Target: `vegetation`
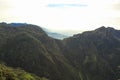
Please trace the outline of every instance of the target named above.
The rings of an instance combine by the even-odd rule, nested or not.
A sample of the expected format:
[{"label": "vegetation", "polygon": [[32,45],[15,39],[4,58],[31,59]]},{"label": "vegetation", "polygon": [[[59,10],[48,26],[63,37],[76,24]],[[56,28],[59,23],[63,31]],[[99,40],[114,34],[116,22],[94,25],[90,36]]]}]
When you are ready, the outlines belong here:
[{"label": "vegetation", "polygon": [[49,80],[46,78],[41,78],[33,74],[28,73],[23,70],[22,70],[19,68],[14,69],[10,67],[8,67],[2,64],[0,64],[0,80]]},{"label": "vegetation", "polygon": [[[108,28],[102,27],[93,31],[88,31],[81,34],[74,35],[73,37],[67,38],[63,40],[57,40],[47,36],[47,34],[39,27],[35,25],[27,24],[11,24],[1,23],[0,26],[0,61],[5,63],[9,66],[14,67],[19,67],[25,70],[25,71],[17,69],[13,69],[5,66],[6,65],[0,65],[4,68],[9,68],[10,76],[12,76],[16,78],[12,80],[27,80],[31,79],[32,80],[36,80],[40,78],[40,80],[47,80],[45,79],[54,80],[115,80],[120,79],[119,71],[120,59],[120,31],[112,28]],[[4,80],[6,76],[1,73],[2,77],[0,78]],[[19,75],[19,73],[21,73],[21,77],[17,75]],[[34,75],[38,75],[39,77],[38,77]],[[34,73],[32,74],[29,73]]]}]

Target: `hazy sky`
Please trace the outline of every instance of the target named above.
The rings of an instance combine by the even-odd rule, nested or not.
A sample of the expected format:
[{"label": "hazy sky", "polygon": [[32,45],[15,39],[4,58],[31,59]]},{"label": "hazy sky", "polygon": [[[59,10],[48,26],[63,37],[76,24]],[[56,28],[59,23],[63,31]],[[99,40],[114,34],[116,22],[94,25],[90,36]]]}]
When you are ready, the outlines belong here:
[{"label": "hazy sky", "polygon": [[0,0],[0,22],[19,22],[35,24],[40,26],[45,27],[52,30],[63,32],[65,31],[70,32],[78,32],[87,30],[91,30],[97,28],[101,26],[108,26],[113,27],[117,29],[120,29],[120,0]]}]

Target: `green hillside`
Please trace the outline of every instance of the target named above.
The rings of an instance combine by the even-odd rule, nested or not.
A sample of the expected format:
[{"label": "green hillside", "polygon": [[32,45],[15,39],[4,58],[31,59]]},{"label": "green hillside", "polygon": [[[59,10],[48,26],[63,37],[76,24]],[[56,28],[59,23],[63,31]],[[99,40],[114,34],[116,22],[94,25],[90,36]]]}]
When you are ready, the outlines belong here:
[{"label": "green hillside", "polygon": [[[19,67],[30,73],[32,73],[40,77],[44,77],[50,80],[115,80],[120,79],[119,69],[120,63],[120,31],[109,27],[108,28],[102,27],[97,29],[93,31],[88,31],[81,34],[74,35],[73,37],[67,38],[63,40],[60,40],[54,39],[48,36],[39,26],[28,24],[12,24],[0,23],[0,61],[3,62],[9,66],[14,67]],[[23,80],[25,79],[20,79]]]},{"label": "green hillside", "polygon": [[14,68],[13,70],[13,68],[5,66],[6,65],[0,64],[0,80],[48,80],[48,79],[44,77],[42,78],[39,77],[33,74],[31,74],[27,72],[26,72],[23,70],[19,68],[15,68],[17,69]]},{"label": "green hillside", "polygon": [[0,27],[0,36],[2,37],[0,42],[1,46],[0,49],[0,60],[4,62],[10,66],[17,67],[21,67],[27,71],[32,73],[36,74],[41,77],[46,77],[50,79],[51,80],[74,80],[72,79],[77,80],[80,78],[76,76],[79,74],[75,72],[77,71],[70,65],[68,60],[62,55],[59,47],[56,43],[56,41],[59,42],[61,42],[60,41],[52,39],[53,38],[48,37],[44,31],[40,28],[38,26],[32,25],[26,25],[26,24],[19,27],[10,26],[9,24],[2,24]]}]

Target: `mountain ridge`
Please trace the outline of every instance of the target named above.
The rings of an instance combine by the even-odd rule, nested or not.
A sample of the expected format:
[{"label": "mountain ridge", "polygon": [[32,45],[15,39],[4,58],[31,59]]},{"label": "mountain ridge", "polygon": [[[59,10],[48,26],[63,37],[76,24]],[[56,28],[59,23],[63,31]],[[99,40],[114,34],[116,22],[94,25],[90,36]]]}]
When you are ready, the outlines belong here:
[{"label": "mountain ridge", "polygon": [[0,61],[4,62],[8,65],[14,67],[20,67],[27,71],[28,72],[33,73],[41,77],[45,77],[49,79],[50,80],[115,80],[120,79],[120,76],[118,68],[120,64],[120,31],[109,27],[109,28],[102,27],[95,30],[91,31],[84,32],[62,40],[54,39],[48,36],[39,26],[28,24],[24,25],[20,25],[20,27],[13,27],[8,24],[2,24],[4,23],[0,24]]}]

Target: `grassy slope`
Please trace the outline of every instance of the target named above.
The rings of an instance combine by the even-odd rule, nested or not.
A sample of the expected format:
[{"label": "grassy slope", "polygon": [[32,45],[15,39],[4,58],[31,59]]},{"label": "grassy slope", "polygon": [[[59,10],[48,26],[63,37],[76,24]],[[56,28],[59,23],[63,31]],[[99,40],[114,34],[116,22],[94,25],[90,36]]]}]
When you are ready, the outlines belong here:
[{"label": "grassy slope", "polygon": [[2,64],[0,64],[0,80],[48,80],[48,79],[44,77],[42,78],[39,77],[35,75],[24,71],[24,70],[17,68],[15,69],[14,67],[14,69],[10,67],[6,66]]}]

